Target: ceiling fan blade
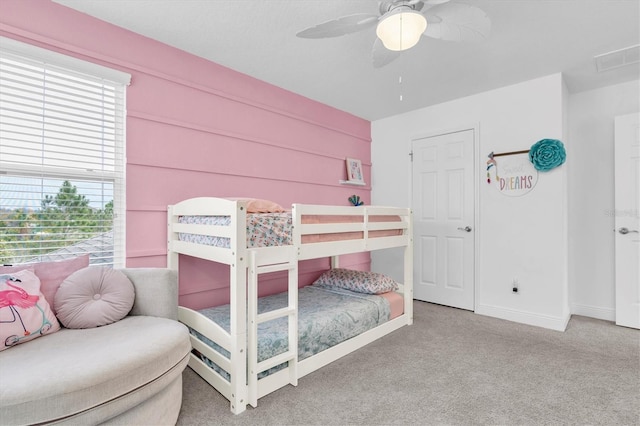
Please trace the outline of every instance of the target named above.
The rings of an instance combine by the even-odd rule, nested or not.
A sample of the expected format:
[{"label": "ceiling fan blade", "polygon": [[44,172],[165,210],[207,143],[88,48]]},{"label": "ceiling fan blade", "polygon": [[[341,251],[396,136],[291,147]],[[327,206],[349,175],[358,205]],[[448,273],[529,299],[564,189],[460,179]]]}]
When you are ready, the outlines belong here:
[{"label": "ceiling fan blade", "polygon": [[385,48],[381,40],[377,36],[373,46],[372,53],[372,59],[374,68],[380,68],[388,64],[400,56],[401,52],[399,51],[393,51]]},{"label": "ceiling fan blade", "polygon": [[451,3],[435,6],[430,8],[424,13],[427,19],[428,25],[423,35],[429,37],[449,41],[456,41],[471,42],[482,41],[489,37],[491,27],[491,21],[485,12],[477,7],[464,4]]},{"label": "ceiling fan blade", "polygon": [[360,31],[376,24],[380,16],[372,14],[355,14],[342,17],[322,23],[299,32],[295,35],[299,36],[297,37],[314,39],[323,38],[336,37]]},{"label": "ceiling fan blade", "polygon": [[449,2],[451,0],[422,0],[422,1],[425,5],[429,5],[433,6]]}]

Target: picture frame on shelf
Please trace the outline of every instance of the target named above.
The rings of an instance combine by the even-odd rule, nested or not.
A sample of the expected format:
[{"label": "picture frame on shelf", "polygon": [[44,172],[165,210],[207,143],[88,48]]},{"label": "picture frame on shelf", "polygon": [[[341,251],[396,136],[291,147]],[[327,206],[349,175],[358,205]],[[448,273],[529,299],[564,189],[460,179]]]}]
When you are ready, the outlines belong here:
[{"label": "picture frame on shelf", "polygon": [[361,160],[357,159],[350,158],[346,158],[347,182],[351,184],[358,184],[363,185],[365,184],[363,170]]}]

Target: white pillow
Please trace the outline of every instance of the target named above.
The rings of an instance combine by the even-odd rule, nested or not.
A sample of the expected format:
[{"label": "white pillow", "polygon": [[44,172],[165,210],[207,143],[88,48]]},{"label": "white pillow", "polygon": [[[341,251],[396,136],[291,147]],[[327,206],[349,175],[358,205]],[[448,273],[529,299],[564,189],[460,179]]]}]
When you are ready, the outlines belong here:
[{"label": "white pillow", "polygon": [[[0,318],[1,323],[0,330],[0,351],[17,344],[26,342],[33,339],[60,330],[60,325],[41,291],[41,284],[39,278],[28,268],[11,274],[0,273],[0,291],[3,302]],[[8,267],[2,270],[7,271]]]}]

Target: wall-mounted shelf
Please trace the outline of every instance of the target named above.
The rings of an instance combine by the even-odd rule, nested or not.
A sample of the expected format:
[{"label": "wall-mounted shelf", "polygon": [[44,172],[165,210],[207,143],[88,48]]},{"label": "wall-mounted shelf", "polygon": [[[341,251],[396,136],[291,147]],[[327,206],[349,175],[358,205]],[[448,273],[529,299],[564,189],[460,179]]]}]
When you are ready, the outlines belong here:
[{"label": "wall-mounted shelf", "polygon": [[339,183],[343,185],[347,185],[362,186],[366,186],[366,183],[362,182],[358,182],[345,180],[339,180]]}]

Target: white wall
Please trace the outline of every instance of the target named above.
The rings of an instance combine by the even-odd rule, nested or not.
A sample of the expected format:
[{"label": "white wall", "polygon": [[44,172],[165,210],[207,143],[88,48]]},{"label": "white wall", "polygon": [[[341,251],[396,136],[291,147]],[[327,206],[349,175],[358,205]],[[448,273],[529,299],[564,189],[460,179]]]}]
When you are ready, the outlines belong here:
[{"label": "white wall", "polygon": [[[486,161],[488,153],[527,149],[542,138],[564,139],[566,135],[563,111],[566,107],[566,93],[560,73],[537,79],[372,122],[372,202],[376,204],[411,205],[410,182],[411,165],[409,155],[411,140],[425,135],[477,126],[476,148],[479,207],[476,234],[478,245],[476,268],[476,312],[497,317],[563,331],[569,318],[567,240],[567,167],[563,166],[541,174],[533,191],[521,197],[507,197],[486,183]],[[387,273],[398,279],[402,279],[401,266],[397,255],[372,253],[373,270]],[[511,293],[511,283],[515,277],[519,282],[519,294]],[[565,140],[569,162],[572,155],[569,142]]]},{"label": "white wall", "polygon": [[569,171],[569,273],[571,313],[615,321],[614,251],[614,117],[640,111],[640,81],[629,82],[571,95],[569,99],[569,133],[572,149],[572,159]]}]

